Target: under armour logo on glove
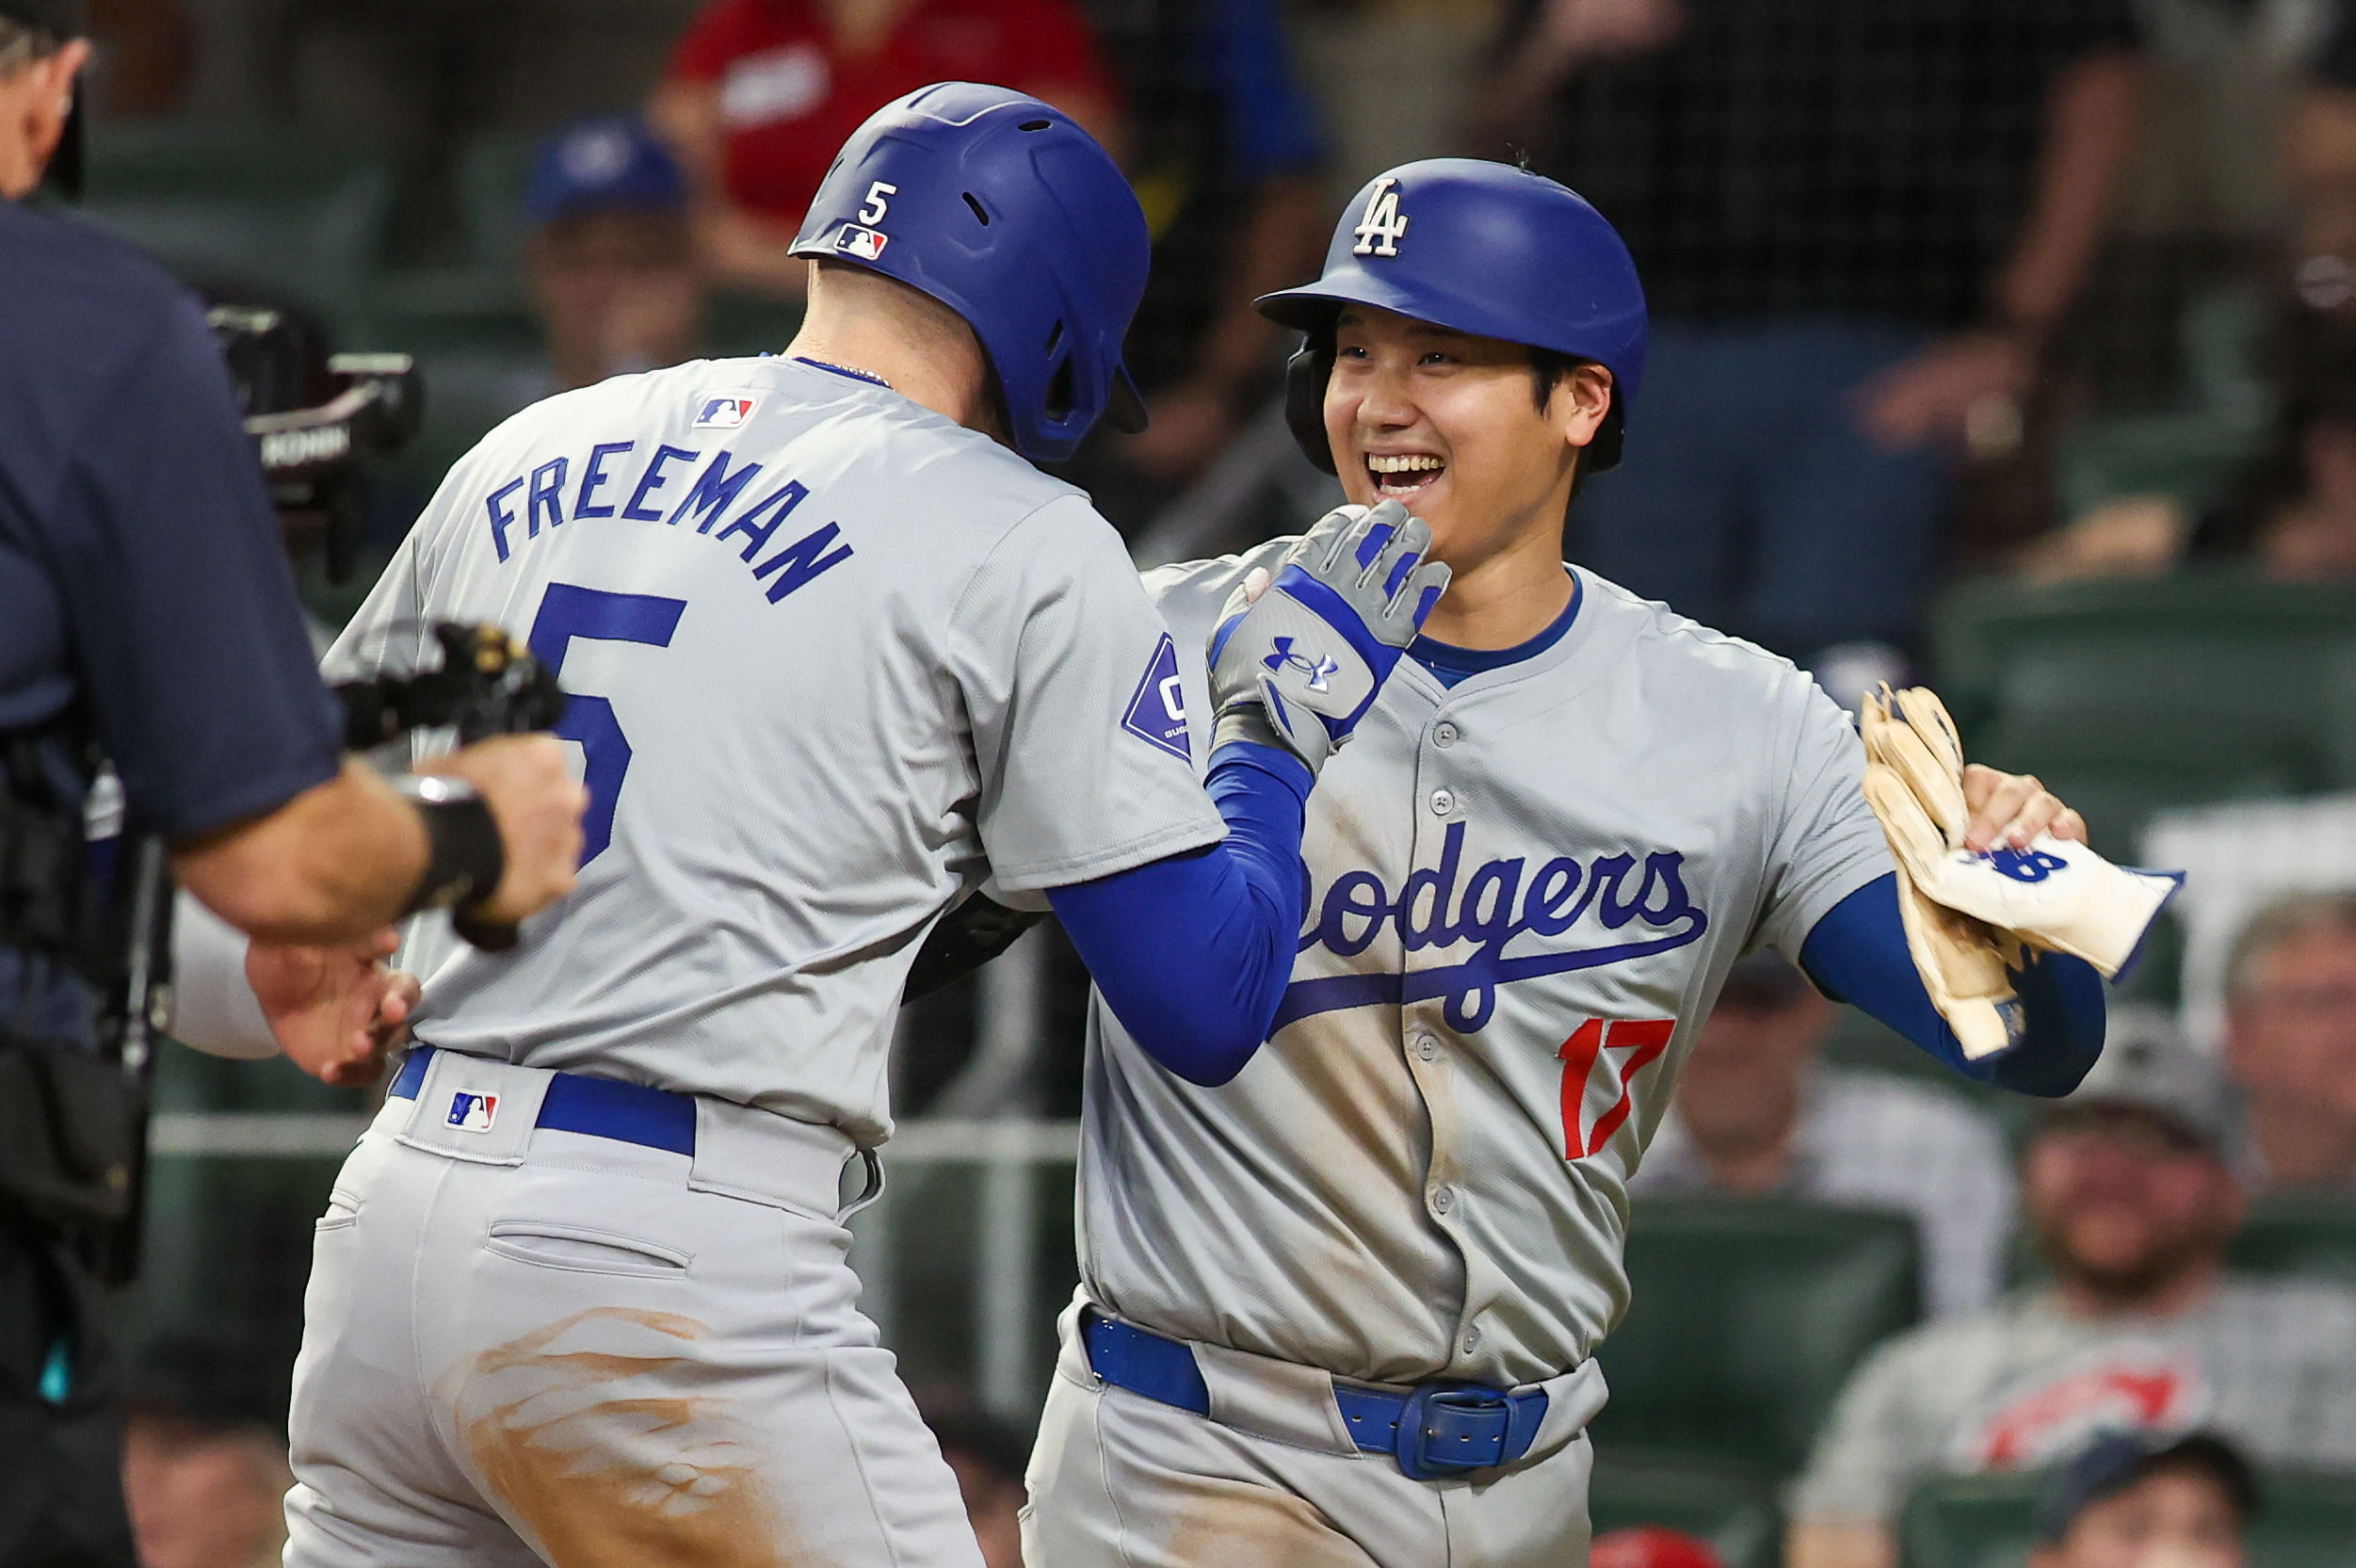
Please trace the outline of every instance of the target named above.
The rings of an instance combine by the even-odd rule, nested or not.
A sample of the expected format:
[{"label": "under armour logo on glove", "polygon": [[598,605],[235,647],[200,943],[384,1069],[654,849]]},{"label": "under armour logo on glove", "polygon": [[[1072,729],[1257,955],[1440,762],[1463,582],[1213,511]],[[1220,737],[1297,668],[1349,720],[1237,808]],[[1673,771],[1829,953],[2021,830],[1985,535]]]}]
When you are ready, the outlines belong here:
[{"label": "under armour logo on glove", "polygon": [[1296,651],[1296,639],[1290,637],[1279,637],[1274,639],[1272,653],[1263,661],[1267,669],[1274,672],[1288,667],[1307,673],[1306,689],[1321,693],[1329,690],[1331,678],[1341,671],[1340,662],[1321,654],[1314,658]]},{"label": "under armour logo on glove", "polygon": [[1368,509],[1348,505],[1331,512],[1297,542],[1255,601],[1243,587],[1231,595],[1210,645],[1211,692],[1216,715],[1212,748],[1236,740],[1288,748],[1315,771],[1347,737],[1444,590],[1448,567],[1426,560],[1430,530],[1395,500]]}]

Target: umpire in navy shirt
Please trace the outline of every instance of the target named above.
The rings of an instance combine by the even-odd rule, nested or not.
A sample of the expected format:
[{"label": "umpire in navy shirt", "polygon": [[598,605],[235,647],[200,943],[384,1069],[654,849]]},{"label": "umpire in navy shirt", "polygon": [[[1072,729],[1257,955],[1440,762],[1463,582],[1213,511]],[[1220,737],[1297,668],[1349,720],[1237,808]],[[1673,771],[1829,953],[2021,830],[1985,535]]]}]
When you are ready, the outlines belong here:
[{"label": "umpire in navy shirt", "polygon": [[553,736],[504,736],[453,754],[434,777],[384,781],[341,752],[342,722],[315,671],[271,504],[197,300],[127,246],[79,221],[22,205],[49,174],[75,175],[74,79],[89,56],[76,0],[0,1],[0,1568],[132,1568],[135,1559],[120,1491],[119,1425],[107,1393],[107,1361],[89,1323],[90,1285],[56,1211],[77,1171],[75,1117],[108,1075],[107,995],[116,975],[89,960],[97,945],[57,936],[104,925],[69,914],[119,900],[83,840],[88,793],[105,764],[121,778],[127,844],[159,844],[185,889],[259,943],[362,945],[407,912],[447,903],[510,924],[562,896],[573,883],[585,796]]}]

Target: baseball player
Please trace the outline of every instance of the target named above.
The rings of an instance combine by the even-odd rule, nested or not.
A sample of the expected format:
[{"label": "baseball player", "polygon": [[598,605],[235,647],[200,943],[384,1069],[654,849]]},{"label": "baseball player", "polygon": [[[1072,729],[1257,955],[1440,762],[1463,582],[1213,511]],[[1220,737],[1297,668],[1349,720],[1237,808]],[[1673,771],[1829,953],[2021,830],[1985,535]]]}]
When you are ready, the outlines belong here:
[{"label": "baseball player", "polygon": [[[1080,1195],[1082,1272],[1031,1468],[1026,1559],[1036,1568],[1300,1568],[1584,1562],[1589,1420],[1606,1398],[1593,1351],[1625,1307],[1626,1186],[1730,965],[1765,944],[1970,1076],[2044,1095],[2067,1091],[2094,1060],[2103,1029],[2101,966],[2121,962],[2167,889],[2085,858],[2082,821],[2032,780],[1965,767],[1927,692],[1877,714],[1876,773],[1906,776],[1941,837],[1917,881],[1903,881],[1863,787],[1867,760],[1851,721],[1795,666],[1562,563],[1564,510],[1582,475],[1616,458],[1642,364],[1646,311],[1629,255],[1606,220],[1566,187],[1512,167],[1454,159],[1412,163],[1373,180],[1341,219],[1319,281],[1261,300],[1266,315],[1308,335],[1291,368],[1294,433],[1357,504],[1406,503],[1454,573],[1448,595],[1309,801],[1307,916],[1274,1031],[1231,1083],[1206,1090],[1154,1069],[1116,1010],[1091,1010]],[[1292,548],[1281,539],[1241,557],[1158,570],[1147,582],[1184,652],[1200,646],[1242,580]],[[2090,889],[2113,923],[1994,898],[1975,880]],[[1206,667],[1189,655],[1180,673],[1189,703],[1205,702]],[[1926,890],[1983,904],[1978,925],[1928,900]],[[2017,939],[2043,951],[2008,967],[1999,955]],[[1979,983],[1984,960],[2014,989]]]},{"label": "baseball player", "polygon": [[[945,83],[885,106],[843,149],[796,244],[815,263],[806,325],[783,357],[690,364],[558,396],[508,420],[458,465],[328,662],[337,676],[407,666],[434,619],[519,625],[573,695],[558,732],[581,745],[591,800],[577,893],[495,957],[421,929],[403,957],[424,981],[411,1050],[321,1219],[291,1416],[290,1566],[979,1565],[955,1483],[856,1304],[839,1181],[886,1138],[885,1056],[909,962],[944,910],[980,882],[1057,910],[1114,1007],[1175,1070],[1208,1082],[1232,1073],[1270,1026],[1299,924],[1302,798],[1441,593],[1445,569],[1417,564],[1428,535],[1395,506],[1329,517],[1232,619],[1227,676],[1200,708],[1223,736],[1205,788],[1191,762],[1175,652],[1115,536],[1079,494],[1025,462],[1066,456],[1101,413],[1138,422],[1120,350],[1148,265],[1144,218],[1111,159],[1063,114],[1003,89]],[[1188,964],[1168,962],[1165,920],[1197,935]]]}]

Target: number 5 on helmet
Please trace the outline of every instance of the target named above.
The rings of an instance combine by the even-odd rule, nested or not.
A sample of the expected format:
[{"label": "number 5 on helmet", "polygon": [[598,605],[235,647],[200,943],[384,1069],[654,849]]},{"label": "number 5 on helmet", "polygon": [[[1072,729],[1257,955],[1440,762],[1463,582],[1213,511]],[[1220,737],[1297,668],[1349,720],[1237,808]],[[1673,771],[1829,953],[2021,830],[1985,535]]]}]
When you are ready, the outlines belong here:
[{"label": "number 5 on helmet", "polygon": [[1450,574],[1445,564],[1425,560],[1430,529],[1394,500],[1368,509],[1347,505],[1328,514],[1295,544],[1256,603],[1241,587],[1228,599],[1210,646],[1210,686],[1215,714],[1213,750],[1234,740],[1290,749],[1315,773],[1349,735],[1444,592]]}]

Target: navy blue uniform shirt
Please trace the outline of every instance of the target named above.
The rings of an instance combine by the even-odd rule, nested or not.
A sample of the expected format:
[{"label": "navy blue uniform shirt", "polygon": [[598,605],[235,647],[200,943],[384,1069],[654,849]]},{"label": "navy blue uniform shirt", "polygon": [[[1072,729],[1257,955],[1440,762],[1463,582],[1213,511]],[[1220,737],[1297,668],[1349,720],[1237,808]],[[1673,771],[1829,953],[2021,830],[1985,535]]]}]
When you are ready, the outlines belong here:
[{"label": "navy blue uniform shirt", "polygon": [[[217,350],[195,299],[129,246],[82,223],[0,202],[0,731],[39,724],[77,704],[122,779],[133,826],[178,840],[269,810],[336,773],[341,726],[316,671],[273,511]],[[0,951],[0,1002],[16,990]]]}]

